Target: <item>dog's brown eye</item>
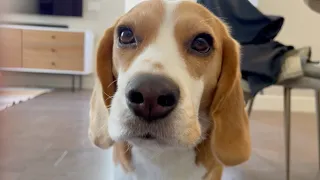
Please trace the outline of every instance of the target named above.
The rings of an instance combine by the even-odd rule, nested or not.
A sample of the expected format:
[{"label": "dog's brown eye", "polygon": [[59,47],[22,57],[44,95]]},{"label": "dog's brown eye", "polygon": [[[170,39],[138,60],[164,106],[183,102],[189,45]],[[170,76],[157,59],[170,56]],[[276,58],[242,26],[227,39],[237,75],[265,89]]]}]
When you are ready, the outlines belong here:
[{"label": "dog's brown eye", "polygon": [[125,28],[120,28],[118,33],[119,35],[119,43],[122,45],[132,45],[136,44],[136,40],[135,36],[133,32],[130,28],[124,27]]},{"label": "dog's brown eye", "polygon": [[199,53],[203,55],[207,54],[208,53],[212,50],[213,42],[213,38],[208,34],[203,33],[196,36],[191,43],[190,48],[193,52]]}]

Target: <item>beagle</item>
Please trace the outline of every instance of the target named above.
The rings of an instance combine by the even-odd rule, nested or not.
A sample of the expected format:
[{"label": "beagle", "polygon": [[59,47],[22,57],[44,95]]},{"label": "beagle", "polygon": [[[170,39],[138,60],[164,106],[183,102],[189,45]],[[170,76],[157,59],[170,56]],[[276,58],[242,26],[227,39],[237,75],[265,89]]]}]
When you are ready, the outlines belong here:
[{"label": "beagle", "polygon": [[97,50],[96,66],[97,76],[96,82],[91,99],[89,137],[94,144],[110,153],[109,164],[107,168],[108,180],[217,180],[221,180],[224,167],[238,165],[248,160],[251,152],[248,119],[245,109],[245,104],[242,90],[240,86],[241,75],[240,70],[240,48],[237,42],[232,38],[226,25],[202,5],[189,1],[163,0],[148,0],[137,5],[117,20],[113,26],[106,30]]}]

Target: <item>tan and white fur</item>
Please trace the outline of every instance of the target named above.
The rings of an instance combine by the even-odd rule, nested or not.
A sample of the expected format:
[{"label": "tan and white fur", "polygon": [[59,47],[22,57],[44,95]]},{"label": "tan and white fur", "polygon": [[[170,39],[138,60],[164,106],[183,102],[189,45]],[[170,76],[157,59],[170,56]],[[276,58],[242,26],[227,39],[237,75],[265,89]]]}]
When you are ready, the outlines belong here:
[{"label": "tan and white fur", "polygon": [[[240,85],[240,48],[238,44],[230,35],[228,27],[208,10],[195,2],[168,0],[149,0],[139,4],[117,20],[115,24],[106,31],[99,45],[97,55],[97,78],[91,100],[89,136],[94,144],[110,153],[109,165],[106,171],[109,180],[218,180],[222,179],[223,168],[240,164],[248,160],[251,152],[248,121],[242,91]],[[132,78],[141,73],[159,74],[170,78],[178,85],[181,92],[181,98],[175,109],[167,116],[159,122],[150,124],[138,120],[130,111],[126,103],[125,90],[127,84]],[[205,56],[200,56],[190,53],[186,48],[186,44],[197,34],[204,32],[210,34],[214,40],[214,47],[211,53]],[[138,45],[134,48],[124,48],[117,45],[118,38],[117,29],[124,25],[133,27],[135,35],[141,38]],[[142,134],[150,132],[157,136],[157,140],[145,140],[136,137]]]}]

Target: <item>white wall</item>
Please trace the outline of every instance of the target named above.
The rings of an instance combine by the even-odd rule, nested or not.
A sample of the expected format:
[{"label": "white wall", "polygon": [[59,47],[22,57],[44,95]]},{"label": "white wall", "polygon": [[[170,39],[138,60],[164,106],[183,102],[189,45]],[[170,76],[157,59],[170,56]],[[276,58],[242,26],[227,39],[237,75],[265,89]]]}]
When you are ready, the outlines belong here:
[{"label": "white wall", "polygon": [[297,47],[307,46],[311,46],[313,50],[312,58],[320,60],[320,15],[309,9],[307,5],[301,0],[260,0],[258,6],[261,11],[267,14],[273,14],[283,16],[285,20],[283,27],[276,39],[282,42],[287,44],[291,44]]},{"label": "white wall", "polygon": [[125,12],[127,12],[132,8],[139,3],[143,1],[146,1],[144,0],[125,0]]},{"label": "white wall", "polygon": [[[97,40],[100,38],[106,28],[113,24],[113,23],[118,17],[124,13],[124,0],[84,0],[84,14],[83,18],[58,17],[46,16],[29,15],[21,14],[1,14],[0,19],[1,20],[16,22],[41,23],[50,23],[65,24],[74,29],[88,29],[93,31]],[[71,78],[67,76],[55,75],[42,74],[22,73],[4,73],[4,83],[10,85],[19,85],[42,86],[65,87],[70,87],[71,82]],[[88,11],[88,2],[100,2],[100,11]],[[91,88],[93,84],[93,76],[88,76],[84,78],[84,87]],[[0,0],[2,8],[6,5],[6,7],[10,7],[14,1],[10,0],[4,0],[7,2]],[[18,0],[23,1],[25,0]]]},{"label": "white wall", "polygon": [[8,8],[7,6],[8,10],[9,10],[13,12],[17,12],[30,13],[35,12],[37,8],[36,4],[38,0],[10,0],[10,3],[8,3]]},{"label": "white wall", "polygon": [[249,0],[254,6],[258,6],[258,1],[260,0]]}]

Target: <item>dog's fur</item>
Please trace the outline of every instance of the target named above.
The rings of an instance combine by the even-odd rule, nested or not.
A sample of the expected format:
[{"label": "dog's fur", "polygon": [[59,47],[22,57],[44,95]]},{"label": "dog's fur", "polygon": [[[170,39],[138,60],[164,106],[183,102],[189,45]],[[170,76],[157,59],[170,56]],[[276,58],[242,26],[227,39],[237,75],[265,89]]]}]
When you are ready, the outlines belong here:
[{"label": "dog's fur", "polygon": [[[230,35],[228,27],[208,10],[195,2],[179,1],[150,0],[141,3],[119,18],[113,26],[107,29],[99,45],[97,53],[97,80],[92,94],[90,116],[89,136],[95,145],[112,153],[114,159],[108,168],[109,180],[149,179],[164,180],[198,180],[202,179],[211,180],[220,180],[224,166],[233,166],[245,162],[250,156],[251,150],[248,121],[243,94],[240,84],[240,48],[238,44]],[[139,73],[159,74],[174,80],[178,85],[181,91],[180,100],[176,108],[164,119],[151,124],[138,120],[127,107],[125,96],[125,87],[132,78]],[[214,49],[209,56],[198,56],[191,53],[186,49],[186,43],[196,35],[203,32],[209,33],[214,39]],[[141,39],[136,48],[125,48],[118,46],[117,28],[123,25],[130,26]],[[152,133],[157,136],[158,140],[142,140],[136,137],[145,133]]]}]

